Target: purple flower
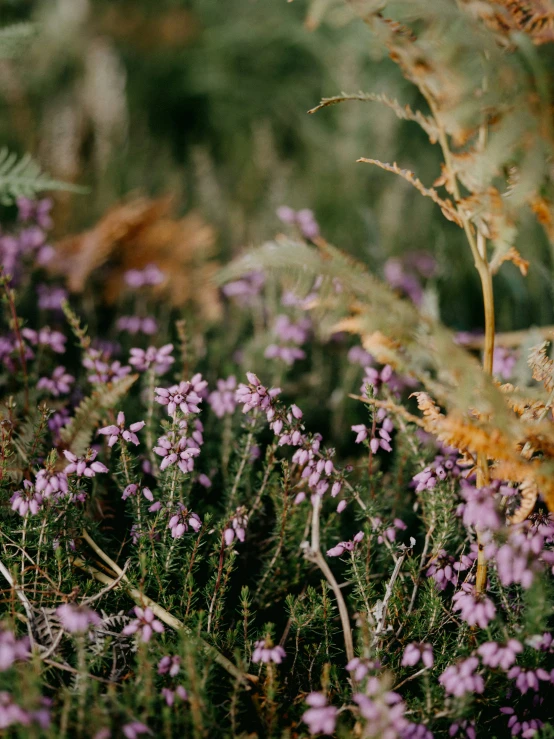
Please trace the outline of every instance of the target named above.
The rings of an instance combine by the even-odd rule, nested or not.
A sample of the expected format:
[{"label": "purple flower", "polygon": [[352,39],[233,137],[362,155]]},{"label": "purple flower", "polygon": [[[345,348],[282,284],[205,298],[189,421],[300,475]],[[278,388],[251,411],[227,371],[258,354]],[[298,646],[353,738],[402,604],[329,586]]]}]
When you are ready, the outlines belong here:
[{"label": "purple flower", "polygon": [[145,350],[138,348],[131,348],[130,355],[129,364],[134,366],[139,371],[144,372],[152,368],[153,373],[160,376],[166,372],[174,362],[174,357],[170,355],[173,350],[173,344],[167,344],[158,349],[154,347],[150,347]]},{"label": "purple flower", "polygon": [[237,298],[239,303],[245,306],[254,304],[256,298],[260,293],[265,283],[265,277],[262,271],[253,271],[244,275],[241,279],[234,281],[228,283],[222,287],[222,291],[225,296],[229,298]]},{"label": "purple flower", "polygon": [[361,717],[365,719],[364,736],[379,739],[386,737],[392,738],[401,735],[406,728],[408,723],[404,716],[406,708],[400,697],[397,693],[387,691],[383,692],[378,680],[373,677],[368,683],[367,689],[371,696],[360,693],[356,693],[353,697],[354,702],[358,704]]},{"label": "purple flower", "polygon": [[172,431],[170,433],[158,439],[158,445],[152,449],[157,455],[163,457],[160,467],[162,471],[175,464],[179,467],[184,474],[192,471],[194,467],[194,457],[200,454],[199,447],[189,446],[190,438],[177,436]]},{"label": "purple flower", "polygon": [[126,625],[121,634],[128,635],[139,633],[142,642],[146,643],[150,641],[153,632],[162,633],[165,631],[163,624],[155,618],[155,614],[150,607],[142,608],[135,605],[134,611],[137,618]]},{"label": "purple flower", "polygon": [[236,538],[239,542],[244,542],[248,520],[245,507],[241,506],[236,509],[235,513],[224,530],[223,535],[226,546],[230,546]]},{"label": "purple flower", "polygon": [[364,537],[364,533],[361,531],[354,536],[352,541],[344,541],[340,542],[326,552],[327,556],[332,557],[342,556],[346,552],[352,552],[355,548],[358,543],[362,541]]},{"label": "purple flower", "polygon": [[155,398],[156,402],[167,406],[168,415],[173,416],[176,412],[178,407],[185,416],[194,413],[200,413],[199,403],[202,403],[202,398],[194,391],[192,381],[183,381],[178,384],[173,386],[168,389],[159,387],[155,388]]},{"label": "purple flower", "polygon": [[216,390],[210,393],[208,400],[210,406],[217,417],[221,418],[228,414],[230,415],[234,413],[236,407],[235,392],[237,383],[235,375],[231,375],[225,380],[220,378],[217,382]]},{"label": "purple flower", "polygon": [[101,620],[97,613],[85,606],[70,604],[63,604],[56,609],[57,615],[62,626],[67,632],[74,633],[83,633],[87,631],[90,626],[96,626],[100,624]]},{"label": "purple flower", "polygon": [[472,526],[481,531],[487,529],[494,531],[500,529],[501,521],[494,496],[496,489],[492,486],[480,488],[476,488],[464,481],[462,483],[461,494],[466,503],[460,507],[463,515],[463,522],[465,526]]},{"label": "purple flower", "polygon": [[401,739],[433,739],[433,733],[423,724],[417,724],[408,722],[405,727],[400,734]]},{"label": "purple flower", "polygon": [[542,550],[544,540],[540,534],[530,537],[520,530],[512,529],[507,542],[500,547],[496,554],[496,563],[499,578],[504,587],[518,582],[524,589],[528,589],[532,584],[535,572],[541,568],[540,563],[537,558]]},{"label": "purple flower", "polygon": [[366,440],[368,436],[369,431],[367,427],[363,424],[359,424],[351,426],[351,430],[355,432],[357,435],[355,443],[360,443]]},{"label": "purple flower", "polygon": [[143,421],[136,422],[130,425],[128,430],[125,427],[125,417],[124,413],[120,411],[117,417],[117,425],[111,425],[102,428],[96,433],[109,436],[108,445],[109,447],[113,447],[121,435],[123,440],[134,444],[138,447],[139,443],[136,433],[145,426],[145,422]]},{"label": "purple flower", "polygon": [[453,596],[453,611],[460,611],[460,615],[463,620],[471,626],[478,626],[481,628],[486,628],[489,622],[495,617],[496,609],[493,603],[488,597],[483,594],[477,594],[473,585],[469,583],[464,583],[459,591]]},{"label": "purple flower", "polygon": [[507,381],[511,378],[516,364],[518,360],[518,354],[512,350],[501,346],[494,347],[493,360],[493,375]]},{"label": "purple flower", "polygon": [[367,675],[370,670],[376,670],[381,668],[381,663],[377,660],[372,660],[355,657],[347,663],[346,670],[351,673],[353,678],[356,682],[360,682]]},{"label": "purple flower", "polygon": [[63,454],[70,463],[64,470],[66,475],[76,474],[79,477],[83,476],[91,478],[98,473],[107,473],[108,469],[105,465],[99,462],[95,461],[97,455],[97,451],[91,449],[85,457],[78,457],[68,450],[64,450]]},{"label": "purple flower", "polygon": [[[248,385],[241,383],[238,387],[235,396],[237,402],[243,405],[243,412],[245,413],[258,407],[267,413],[272,410],[272,401],[281,392],[280,388],[276,388],[268,389],[262,385],[257,375],[251,372],[247,372]],[[272,421],[273,415],[269,413],[268,420]]]},{"label": "purple flower", "polygon": [[131,483],[125,487],[124,491],[122,495],[122,500],[126,500],[127,498],[136,496],[140,491],[146,500],[153,502],[154,498],[153,494],[149,488],[145,486],[143,487],[137,484]]},{"label": "purple flower", "polygon": [[168,655],[161,658],[158,664],[158,674],[162,675],[164,674],[168,674],[172,677],[174,677],[179,673],[181,660],[179,656],[175,655],[169,657]]},{"label": "purple flower", "polygon": [[106,384],[122,378],[128,375],[131,371],[131,367],[126,365],[122,365],[120,361],[110,362],[110,358],[108,354],[100,350],[92,348],[88,350],[86,355],[82,362],[83,366],[93,372],[88,377],[89,382],[99,384]]},{"label": "purple flower", "polygon": [[0,729],[5,729],[10,726],[19,724],[25,726],[29,725],[31,722],[31,714],[23,710],[20,706],[13,702],[13,698],[11,694],[6,691],[0,691]]},{"label": "purple flower", "polygon": [[528,718],[529,711],[527,708],[524,712],[523,717],[519,718],[512,707],[502,707],[500,709],[501,713],[510,716],[508,723],[508,728],[510,729],[512,736],[518,736],[520,735],[526,739],[534,736],[543,725],[541,720],[533,718]]},{"label": "purple flower", "polygon": [[38,200],[34,200],[24,197],[19,197],[16,201],[18,212],[18,219],[22,222],[34,222],[42,229],[46,231],[51,230],[53,223],[50,213],[53,206],[53,202],[51,198],[46,198]]},{"label": "purple flower", "polygon": [[26,516],[29,512],[32,516],[37,514],[43,502],[43,498],[30,481],[24,479],[23,484],[23,489],[15,492],[10,499],[12,510],[18,513],[22,516]]},{"label": "purple flower", "polygon": [[38,302],[38,307],[42,310],[60,311],[62,303],[66,300],[68,296],[67,292],[63,287],[57,286],[51,286],[44,284],[37,285],[37,292],[39,297]]},{"label": "purple flower", "polygon": [[168,526],[171,532],[171,536],[174,538],[179,538],[185,534],[190,528],[195,532],[199,531],[202,524],[201,520],[197,514],[190,511],[181,503],[177,503],[177,512],[172,515],[169,520]]},{"label": "purple flower", "polygon": [[122,726],[123,733],[127,739],[136,739],[142,734],[153,734],[150,730],[146,725],[138,721],[134,721],[129,723]]},{"label": "purple flower", "polygon": [[408,644],[404,652],[402,660],[402,666],[414,666],[421,660],[426,668],[430,668],[434,665],[433,650],[432,645],[428,643],[415,643]]},{"label": "purple flower", "polygon": [[53,331],[48,327],[43,327],[38,332],[28,328],[23,328],[21,333],[32,345],[45,346],[50,347],[54,352],[62,354],[65,353],[65,349],[66,337],[58,331]]},{"label": "purple flower", "polygon": [[154,264],[149,264],[142,269],[143,270],[133,269],[129,270],[124,273],[124,280],[128,286],[135,289],[147,286],[155,286],[164,282],[165,278],[165,274]]},{"label": "purple flower", "polygon": [[326,698],[322,693],[312,692],[306,698],[306,703],[311,707],[302,715],[302,720],[306,723],[311,734],[321,733],[330,735],[334,733],[337,719],[338,711],[334,706],[328,706]]},{"label": "purple flower", "polygon": [[313,240],[317,238],[320,232],[319,227],[315,219],[313,211],[309,209],[303,209],[299,211],[295,211],[291,208],[287,206],[281,206],[276,211],[278,218],[285,224],[298,226],[302,234],[306,239]]},{"label": "purple flower", "polygon": [[35,490],[40,493],[46,498],[53,496],[64,495],[68,493],[68,481],[65,472],[55,472],[49,469],[41,469],[37,474],[35,484]]},{"label": "purple flower", "polygon": [[518,666],[514,666],[507,672],[507,677],[515,680],[516,687],[517,687],[523,695],[529,690],[539,691],[539,681],[551,682],[551,675],[545,670],[541,668],[534,670],[526,670]]},{"label": "purple flower", "polygon": [[252,662],[257,663],[261,662],[264,663],[270,663],[280,664],[287,654],[281,646],[272,647],[265,639],[263,639],[255,642],[255,648],[252,657]]},{"label": "purple flower", "polygon": [[21,639],[17,639],[14,633],[8,630],[0,629],[0,672],[7,671],[15,661],[23,660],[27,660],[29,656],[29,640],[27,636]]},{"label": "purple flower", "polygon": [[51,378],[44,377],[40,378],[37,384],[37,389],[44,389],[51,393],[55,397],[59,397],[60,395],[69,393],[71,384],[75,381],[74,377],[66,372],[65,367],[59,365],[54,371]]},{"label": "purple flower", "polygon": [[168,706],[173,706],[176,696],[182,700],[188,700],[188,694],[186,690],[183,686],[177,686],[174,690],[167,688],[162,688],[161,693]]},{"label": "purple flower", "polygon": [[466,739],[476,739],[476,732],[474,723],[467,720],[461,720],[456,722],[452,723],[449,729],[449,737],[455,737],[460,732],[464,732],[463,736]]},{"label": "purple flower", "polygon": [[494,668],[500,667],[504,670],[508,670],[515,662],[517,658],[517,654],[523,652],[523,647],[520,642],[514,639],[510,639],[504,647],[495,642],[487,642],[482,644],[478,647],[477,652],[481,658],[482,663],[487,666]]},{"label": "purple flower", "polygon": [[439,681],[444,688],[446,692],[459,698],[466,693],[480,693],[484,692],[484,681],[481,675],[475,672],[479,665],[479,661],[477,657],[471,657],[448,667],[439,677]]},{"label": "purple flower", "polygon": [[142,318],[138,316],[122,316],[117,321],[116,326],[119,331],[125,331],[132,334],[142,333],[146,335],[152,335],[156,333],[158,329],[158,325],[156,320],[153,317],[149,316]]},{"label": "purple flower", "polygon": [[353,364],[358,364],[364,368],[371,365],[373,361],[372,355],[367,352],[363,347],[359,346],[354,346],[349,349],[347,356],[348,361]]}]

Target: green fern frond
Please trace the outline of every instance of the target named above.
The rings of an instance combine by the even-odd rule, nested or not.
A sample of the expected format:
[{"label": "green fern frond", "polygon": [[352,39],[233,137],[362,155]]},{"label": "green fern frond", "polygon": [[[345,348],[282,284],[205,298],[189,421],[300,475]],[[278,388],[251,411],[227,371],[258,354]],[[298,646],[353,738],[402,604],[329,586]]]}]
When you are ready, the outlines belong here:
[{"label": "green fern frond", "polygon": [[69,424],[62,429],[60,435],[63,442],[68,445],[72,452],[78,455],[84,454],[90,445],[94,431],[100,422],[103,411],[113,408],[127,393],[130,388],[138,378],[137,374],[124,377],[112,383],[111,387],[93,391],[91,395],[82,401],[76,411],[75,415]]},{"label": "green fern frond", "polygon": [[34,198],[38,193],[50,190],[61,190],[79,193],[86,193],[88,189],[53,179],[43,171],[30,154],[26,154],[21,157],[4,147],[0,152],[0,202],[5,205],[10,205],[19,197]]}]

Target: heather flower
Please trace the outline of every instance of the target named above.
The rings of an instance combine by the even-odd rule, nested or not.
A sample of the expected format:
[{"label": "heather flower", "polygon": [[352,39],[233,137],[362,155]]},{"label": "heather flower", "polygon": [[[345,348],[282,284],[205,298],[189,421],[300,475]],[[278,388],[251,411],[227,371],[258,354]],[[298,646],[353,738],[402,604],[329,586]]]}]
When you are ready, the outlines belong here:
[{"label": "heather flower", "polygon": [[126,500],[127,498],[136,496],[140,491],[147,501],[153,502],[154,498],[152,491],[148,487],[139,485],[134,483],[131,483],[125,487],[124,491],[122,495],[122,500]]},{"label": "heather flower", "polygon": [[271,344],[264,350],[264,357],[270,359],[279,359],[289,366],[293,365],[295,361],[304,359],[306,357],[306,353],[301,349],[297,347],[293,347]]},{"label": "heather flower", "polygon": [[65,336],[59,332],[51,330],[49,327],[43,327],[38,332],[28,328],[23,328],[21,333],[30,343],[34,345],[50,347],[53,351],[60,354],[65,353],[65,344],[67,340]]},{"label": "heather flower", "polygon": [[425,490],[434,489],[438,482],[448,478],[446,477],[457,478],[461,475],[461,470],[457,463],[458,454],[457,450],[449,448],[444,448],[442,453],[437,455],[431,464],[427,466],[413,477],[412,481],[415,485],[415,492],[421,492]]},{"label": "heather flower", "polygon": [[188,699],[188,694],[186,690],[183,686],[178,686],[173,690],[165,687],[161,689],[161,694],[164,699],[169,707],[173,706],[175,701],[175,697],[177,697],[184,701]]},{"label": "heather flower", "polygon": [[449,729],[449,737],[455,737],[460,732],[464,732],[462,736],[466,739],[476,739],[476,732],[474,723],[467,720],[463,720],[452,723]]},{"label": "heather flower", "polygon": [[77,478],[83,476],[91,478],[98,473],[107,473],[108,469],[105,465],[99,462],[95,461],[98,451],[90,449],[85,457],[78,457],[68,450],[64,450],[63,454],[70,463],[66,466],[64,471],[66,475],[76,474]]},{"label": "heather flower", "polygon": [[46,231],[51,230],[53,223],[50,213],[53,206],[53,202],[51,198],[46,198],[35,200],[24,197],[19,197],[16,201],[18,212],[18,220],[24,223],[29,222],[34,222],[42,229]]},{"label": "heather flower", "polygon": [[134,721],[129,723],[122,726],[123,733],[127,739],[136,739],[142,734],[152,734],[152,731],[144,724],[138,721]]},{"label": "heather flower", "polygon": [[44,284],[40,284],[37,286],[38,300],[38,307],[43,310],[61,311],[61,306],[68,296],[67,292],[63,287],[57,286],[51,286]]},{"label": "heather flower", "polygon": [[130,287],[136,289],[147,286],[155,286],[161,284],[165,279],[165,274],[154,264],[149,264],[142,269],[143,270],[135,269],[128,270],[124,274],[124,279],[126,284]]},{"label": "heather flower", "polygon": [[181,658],[176,655],[171,656],[167,655],[162,657],[158,663],[158,674],[162,675],[164,674],[168,674],[172,677],[174,677],[179,673],[180,669]]},{"label": "heather flower", "polygon": [[311,320],[307,317],[300,318],[298,321],[294,322],[286,314],[281,314],[276,317],[272,332],[283,342],[291,342],[297,345],[302,345],[308,340],[312,326]]},{"label": "heather flower", "polygon": [[369,430],[364,424],[360,424],[351,426],[351,430],[355,432],[357,436],[354,443],[360,443],[367,439]]},{"label": "heather flower", "polygon": [[353,364],[358,364],[364,368],[371,365],[373,361],[372,355],[367,352],[363,347],[359,346],[354,346],[349,349],[347,356],[347,360]]},{"label": "heather flower", "polygon": [[405,727],[400,734],[401,739],[433,739],[433,733],[423,724],[417,724],[408,722]]},{"label": "heather flower", "polygon": [[123,412],[119,412],[117,418],[117,425],[113,424],[102,428],[96,433],[109,436],[108,442],[108,446],[112,447],[116,444],[120,437],[125,441],[132,443],[138,446],[139,442],[136,432],[140,430],[145,426],[145,422],[143,421],[136,422],[130,425],[128,429],[125,428],[125,416]]},{"label": "heather flower", "polygon": [[359,682],[367,675],[370,670],[380,669],[381,663],[377,660],[372,660],[355,657],[347,663],[346,670],[350,672],[354,681]]},{"label": "heather flower", "polygon": [[551,675],[545,670],[541,668],[534,670],[526,670],[519,666],[514,666],[507,672],[507,677],[511,679],[515,679],[516,686],[523,695],[529,690],[539,691],[539,681],[551,682]]},{"label": "heather flower", "polygon": [[338,711],[334,706],[327,705],[327,699],[322,693],[312,692],[306,698],[306,703],[311,707],[302,715],[302,720],[306,723],[311,734],[316,734],[321,733],[330,735],[334,733],[337,719]]},{"label": "heather flower", "polygon": [[403,717],[406,708],[399,695],[389,691],[376,695],[372,695],[381,687],[376,679],[375,683],[369,686],[372,697],[361,693],[356,693],[353,697],[354,702],[359,706],[360,714],[366,721],[364,732],[364,736],[379,739],[395,739],[406,729],[408,721]]},{"label": "heather flower", "polygon": [[225,529],[223,533],[224,540],[226,545],[230,546],[236,538],[239,542],[244,542],[248,520],[245,507],[238,507],[234,515]]},{"label": "heather flower", "polygon": [[521,531],[511,530],[508,541],[499,548],[496,554],[496,564],[499,578],[504,587],[518,582],[523,588],[528,589],[533,582],[534,574],[541,566],[537,558],[541,552],[544,541],[540,535],[529,537]]},{"label": "heather flower", "polygon": [[493,359],[493,367],[492,371],[493,375],[501,378],[506,381],[511,379],[518,357],[517,352],[502,346],[498,346],[494,348]]},{"label": "heather flower", "polygon": [[478,647],[477,652],[481,658],[482,663],[487,666],[494,668],[500,667],[504,670],[508,670],[515,662],[518,654],[523,651],[523,647],[520,642],[514,639],[510,639],[504,647],[495,642],[487,642],[482,644]]},{"label": "heather flower", "polygon": [[[243,412],[245,413],[258,407],[267,413],[272,410],[271,406],[273,399],[281,392],[280,388],[276,388],[268,389],[262,385],[258,377],[253,372],[247,372],[248,385],[241,383],[238,387],[235,396],[238,403],[243,404]],[[268,417],[268,420],[272,420],[271,412]]]},{"label": "heather flower", "polygon": [[98,349],[90,348],[82,361],[83,366],[93,372],[88,377],[89,382],[97,384],[106,384],[122,378],[128,375],[131,371],[131,367],[127,365],[122,365],[120,361],[110,361],[109,354]]},{"label": "heather flower", "polygon": [[208,401],[213,411],[218,418],[223,418],[226,414],[230,415],[234,413],[237,404],[235,398],[235,392],[237,384],[235,375],[231,375],[225,380],[220,378],[217,382],[216,389],[209,394]]},{"label": "heather flower", "polygon": [[31,716],[28,712],[23,710],[20,706],[14,703],[12,695],[6,691],[0,691],[0,729],[6,729],[11,726],[19,724],[25,726],[29,725],[31,722]]},{"label": "heather flower", "polygon": [[389,258],[384,266],[384,273],[385,279],[391,287],[408,297],[415,305],[420,306],[423,300],[423,289],[420,281],[416,275],[412,273],[406,272],[403,260],[396,258]]},{"label": "heather flower", "polygon": [[257,663],[261,662],[264,663],[271,663],[280,664],[286,655],[285,650],[279,645],[274,647],[270,646],[267,641],[267,640],[263,639],[255,642],[255,648],[252,657],[252,662]]},{"label": "heather flower", "polygon": [[29,641],[28,636],[18,640],[12,631],[1,629],[0,632],[0,672],[7,671],[15,661],[26,660],[29,656]]},{"label": "heather flower", "polygon": [[189,528],[196,532],[200,529],[202,524],[201,520],[197,514],[190,511],[181,503],[178,503],[178,508],[177,512],[173,514],[169,520],[168,526],[171,532],[171,536],[174,538],[179,538],[187,532]]},{"label": "heather flower", "polygon": [[415,643],[408,644],[404,652],[402,660],[402,666],[414,666],[421,660],[426,668],[430,668],[434,665],[433,650],[432,645],[428,643]]},{"label": "heather flower", "polygon": [[460,697],[467,693],[480,693],[484,692],[484,681],[481,675],[475,672],[479,665],[479,661],[477,657],[471,657],[448,667],[439,677],[439,681],[444,688],[446,692],[456,697]]},{"label": "heather flower", "polygon": [[254,304],[255,300],[260,293],[265,283],[265,277],[262,271],[253,271],[243,275],[241,279],[229,282],[221,288],[224,295],[229,298],[238,298],[237,302],[245,306]]},{"label": "heather flower", "polygon": [[284,223],[297,226],[302,234],[306,239],[313,240],[317,238],[320,232],[313,211],[309,209],[304,209],[296,211],[287,206],[281,206],[276,211],[278,218]]},{"label": "heather flower", "polygon": [[156,333],[158,329],[158,325],[156,320],[153,317],[149,316],[143,318],[138,316],[122,316],[117,320],[116,325],[118,331],[124,331],[134,335],[138,333],[142,333],[146,335],[152,335]]},{"label": "heather flower", "polygon": [[83,633],[87,631],[90,626],[96,626],[100,624],[101,620],[97,613],[85,606],[81,605],[67,604],[63,604],[56,609],[57,615],[62,626],[67,632],[74,633]]},{"label": "heather flower", "polygon": [[46,498],[58,495],[64,495],[68,493],[68,481],[65,472],[54,472],[48,469],[41,469],[37,474],[35,484],[35,490],[40,493]]},{"label": "heather flower", "polygon": [[453,596],[453,611],[460,611],[460,617],[471,626],[478,626],[481,628],[486,628],[489,622],[495,617],[496,609],[492,601],[485,594],[477,594],[474,587],[468,583],[464,583],[459,591]]},{"label": "heather flower", "polygon": [[334,557],[342,556],[346,552],[351,552],[355,550],[356,545],[362,541],[364,537],[364,533],[361,531],[354,536],[352,541],[344,541],[340,542],[326,552],[327,556]]},{"label": "heather flower", "polygon": [[37,384],[37,389],[44,389],[51,393],[55,397],[59,397],[60,395],[69,393],[72,385],[75,379],[72,375],[68,374],[63,366],[58,366],[54,371],[51,378],[45,377],[40,378]]},{"label": "heather flower", "polygon": [[495,531],[500,528],[501,522],[498,512],[494,496],[496,489],[492,486],[480,488],[476,488],[463,481],[461,490],[461,494],[465,501],[460,508],[463,518],[463,522],[465,526],[473,526],[480,530],[488,529]]},{"label": "heather flower", "polygon": [[23,484],[23,489],[15,492],[10,499],[12,510],[18,513],[22,516],[26,516],[29,512],[32,516],[37,514],[43,502],[43,498],[30,481],[24,479]]},{"label": "heather flower", "polygon": [[[513,707],[503,707],[499,709],[502,714],[510,716],[507,724],[512,736],[518,736],[520,735],[525,738],[532,737],[536,735],[539,729],[543,726],[543,722],[539,719],[526,717],[522,718],[518,717]],[[525,710],[524,715],[528,714],[528,710]]]},{"label": "heather flower", "polygon": [[161,376],[168,370],[175,360],[171,353],[173,350],[173,344],[167,344],[158,349],[154,347],[150,347],[145,350],[138,348],[131,348],[130,355],[129,364],[139,371],[144,372],[150,369],[157,375]]},{"label": "heather flower", "polygon": [[150,607],[142,608],[135,605],[134,611],[137,618],[126,625],[121,633],[125,635],[139,634],[142,642],[146,643],[150,641],[153,632],[163,633],[165,629],[162,623],[155,618],[155,614]]},{"label": "heather flower", "polygon": [[158,439],[158,444],[153,450],[157,455],[163,457],[160,467],[162,471],[175,464],[185,474],[192,471],[194,467],[194,463],[193,458],[201,453],[199,447],[189,446],[189,440],[185,437],[177,437],[172,432]]},{"label": "heather flower", "polygon": [[202,398],[197,394],[193,388],[192,382],[188,381],[184,381],[167,389],[159,387],[155,388],[155,401],[161,404],[167,406],[168,415],[173,416],[176,412],[178,407],[184,415],[188,415],[192,413],[199,413],[201,409],[197,406],[202,402]]}]

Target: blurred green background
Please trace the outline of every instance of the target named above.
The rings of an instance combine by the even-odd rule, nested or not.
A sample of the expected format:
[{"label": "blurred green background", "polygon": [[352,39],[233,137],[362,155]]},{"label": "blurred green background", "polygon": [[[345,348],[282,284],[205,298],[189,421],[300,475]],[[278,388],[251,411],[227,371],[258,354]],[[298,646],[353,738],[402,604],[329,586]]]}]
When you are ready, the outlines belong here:
[{"label": "blurred green background", "polygon": [[[417,108],[418,94],[374,42],[362,22],[351,16],[342,1],[263,0],[1,0],[0,25],[27,20],[36,24],[36,35],[28,41],[24,54],[0,60],[0,142],[19,152],[30,151],[54,177],[89,186],[88,196],[56,195],[58,236],[93,225],[112,204],[134,192],[149,195],[174,194],[179,212],[198,210],[216,230],[219,259],[226,262],[242,248],[271,238],[281,226],[274,212],[279,205],[314,209],[325,238],[369,264],[378,275],[389,257],[422,250],[434,253],[440,268],[429,289],[444,321],[458,330],[482,327],[481,293],[462,232],[444,220],[438,209],[395,176],[356,162],[357,157],[372,157],[413,169],[427,186],[440,174],[440,154],[415,124],[398,121],[392,112],[373,103],[348,103],[307,115],[322,97],[345,91],[383,92]],[[525,280],[511,263],[496,277],[496,302],[499,330],[552,323],[552,250],[539,227],[530,220],[522,227],[518,249],[532,264]]]}]

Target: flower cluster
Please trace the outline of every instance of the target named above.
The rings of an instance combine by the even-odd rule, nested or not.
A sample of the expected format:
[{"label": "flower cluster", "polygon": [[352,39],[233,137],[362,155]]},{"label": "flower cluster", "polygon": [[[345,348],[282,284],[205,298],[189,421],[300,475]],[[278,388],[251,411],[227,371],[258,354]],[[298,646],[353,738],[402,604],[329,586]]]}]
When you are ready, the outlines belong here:
[{"label": "flower cluster", "polygon": [[285,650],[280,645],[276,646],[271,646],[267,639],[263,639],[256,642],[254,646],[255,648],[252,657],[252,662],[257,663],[261,662],[266,664],[271,663],[280,664],[286,655]]},{"label": "flower cluster", "polygon": [[150,607],[142,608],[135,605],[134,610],[136,618],[124,627],[122,634],[127,635],[139,634],[141,641],[145,643],[149,642],[154,632],[159,633],[163,633],[165,629],[161,621],[157,620],[153,611]]},{"label": "flower cluster", "polygon": [[319,236],[320,230],[315,218],[313,211],[309,209],[303,209],[296,211],[287,206],[282,206],[277,209],[277,216],[283,223],[297,226],[302,234],[306,239],[313,240]]},{"label": "flower cluster", "polygon": [[125,426],[125,415],[123,412],[119,412],[117,416],[117,423],[101,428],[97,434],[109,436],[108,442],[108,446],[113,447],[120,439],[138,446],[139,442],[136,432],[140,431],[145,426],[145,422],[143,421],[136,422],[130,425],[128,429]]},{"label": "flower cluster", "polygon": [[138,348],[131,348],[129,363],[137,370],[141,372],[145,372],[151,369],[154,374],[160,376],[166,373],[175,360],[171,353],[173,350],[173,344],[167,344],[160,348],[150,347],[145,350]]}]

